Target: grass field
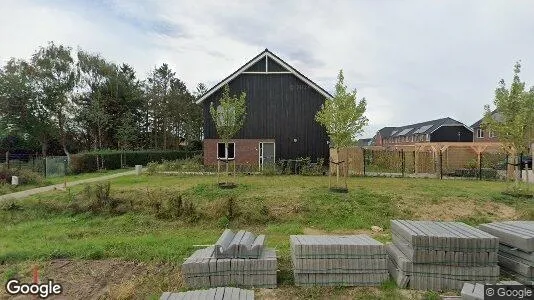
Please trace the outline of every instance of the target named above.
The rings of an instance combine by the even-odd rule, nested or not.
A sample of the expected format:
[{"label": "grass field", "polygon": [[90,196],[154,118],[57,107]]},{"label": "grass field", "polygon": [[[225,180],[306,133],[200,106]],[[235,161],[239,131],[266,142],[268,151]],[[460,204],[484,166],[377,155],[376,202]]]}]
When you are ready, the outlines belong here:
[{"label": "grass field", "polygon": [[[108,298],[139,298],[156,297],[163,291],[184,289],[179,272],[180,263],[200,245],[213,244],[226,226],[235,229],[243,229],[267,235],[267,245],[277,248],[279,259],[279,289],[258,291],[257,295],[267,299],[284,298],[319,298],[334,294],[363,299],[408,299],[422,297],[432,298],[432,294],[423,294],[396,289],[391,282],[378,289],[368,288],[317,288],[305,289],[293,287],[289,254],[289,235],[308,233],[366,233],[383,242],[390,241],[389,220],[397,218],[434,220],[459,220],[473,225],[494,220],[526,219],[534,221],[534,205],[531,200],[519,199],[501,194],[508,184],[502,182],[400,178],[349,178],[349,194],[335,194],[328,191],[328,179],[324,177],[284,176],[242,176],[238,178],[238,188],[223,191],[217,187],[215,176],[169,176],[145,175],[119,177],[111,181],[110,209],[99,209],[86,203],[94,200],[84,186],[78,186],[67,191],[56,191],[38,195],[16,202],[5,203],[0,211],[0,255],[2,279],[17,276],[29,278],[32,265],[36,263],[43,269],[43,276],[56,276],[55,281],[64,280],[79,289],[74,279],[57,278],[75,273],[83,279],[87,268],[99,268],[90,265],[107,261],[117,269],[138,270],[129,277],[106,278],[110,282],[100,292]],[[113,271],[101,267],[102,276],[113,276]],[[371,226],[384,227],[384,232],[371,232]],[[72,290],[73,296],[95,296]],[[58,267],[58,261],[64,262],[73,268]],[[133,263],[133,267],[123,267]]]}]

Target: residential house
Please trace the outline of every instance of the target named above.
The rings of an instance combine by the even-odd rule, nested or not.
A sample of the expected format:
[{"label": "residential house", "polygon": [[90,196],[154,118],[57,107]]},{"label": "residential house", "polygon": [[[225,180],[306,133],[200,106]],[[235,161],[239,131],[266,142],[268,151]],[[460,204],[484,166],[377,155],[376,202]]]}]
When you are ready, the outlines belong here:
[{"label": "residential house", "polygon": [[473,139],[473,133],[471,129],[464,124],[451,118],[450,117],[413,124],[397,127],[385,127],[379,130],[375,136],[375,141],[376,145],[383,146],[407,145],[426,142],[471,142]]},{"label": "residential house", "polygon": [[[484,117],[479,120],[471,125],[471,127],[473,131],[473,142],[498,142],[498,139],[494,133],[494,132],[488,129],[482,128],[484,127],[482,123],[483,123]],[[495,110],[493,111],[492,112],[492,117],[495,118],[499,118],[500,114]]]},{"label": "residential house", "polygon": [[[203,107],[204,127],[203,149],[204,153],[204,164],[209,165],[217,164],[217,160],[234,159],[236,164],[262,167],[266,164],[271,164],[280,159],[296,159],[302,157],[310,157],[313,162],[322,157],[325,161],[329,161],[329,147],[328,138],[325,128],[316,122],[315,116],[324,102],[332,97],[329,93],[270,51],[266,49],[206,92],[197,102]],[[228,153],[226,153],[224,145],[218,137],[215,125],[210,114],[210,105],[218,106],[223,87],[228,84],[232,95],[246,92],[246,119],[242,130],[231,140]]]}]

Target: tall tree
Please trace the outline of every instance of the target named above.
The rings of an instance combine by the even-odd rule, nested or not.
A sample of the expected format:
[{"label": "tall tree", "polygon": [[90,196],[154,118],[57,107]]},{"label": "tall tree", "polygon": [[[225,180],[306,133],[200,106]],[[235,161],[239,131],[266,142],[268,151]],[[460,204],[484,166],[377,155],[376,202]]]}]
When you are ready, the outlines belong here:
[{"label": "tall tree", "polygon": [[148,105],[151,112],[151,119],[152,123],[151,126],[155,148],[158,148],[158,140],[161,134],[163,142],[162,148],[167,149],[167,143],[169,119],[169,102],[171,90],[171,84],[175,74],[166,63],[158,68],[155,68],[148,79]]},{"label": "tall tree", "polygon": [[51,114],[51,118],[57,126],[58,130],[58,135],[64,152],[67,156],[67,158],[70,162],[70,154],[67,147],[67,132],[70,120],[73,116],[72,112],[74,106],[73,99],[73,94],[77,79],[76,67],[71,52],[71,48],[61,45],[57,45],[51,42],[45,47],[40,47],[38,51],[32,56],[31,63],[36,76],[37,91],[40,104]]},{"label": "tall tree", "polygon": [[27,62],[23,60],[10,59],[0,73],[0,117],[4,133],[4,135],[13,135],[26,137],[31,140],[35,138],[41,145],[41,149],[42,155],[46,156],[49,142],[56,132],[56,125],[52,120],[53,115],[49,107],[42,102],[44,98],[39,96],[36,81],[36,74],[33,67]]},{"label": "tall tree", "polygon": [[103,136],[109,125],[110,116],[106,104],[105,85],[110,81],[110,77],[115,73],[116,67],[112,64],[103,59],[100,55],[88,53],[80,49],[77,54],[78,58],[78,68],[80,75],[81,90],[79,96],[78,102],[80,107],[80,115],[81,119],[86,121],[87,132],[94,137],[93,144],[93,149],[101,149],[103,145]]},{"label": "tall tree", "polygon": [[335,163],[336,169],[337,182],[339,186],[339,149],[350,146],[354,144],[357,136],[361,135],[364,127],[368,124],[368,120],[364,114],[366,110],[367,103],[365,97],[358,101],[356,97],[356,90],[348,91],[344,81],[343,71],[339,70],[338,79],[335,88],[335,93],[332,99],[327,99],[320,110],[315,117],[316,121],[326,128],[327,133],[330,139],[331,145],[335,149],[338,159]]},{"label": "tall tree", "polygon": [[526,84],[520,79],[519,75],[521,71],[521,65],[518,61],[514,66],[514,75],[510,86],[508,89],[505,82],[502,78],[496,90],[493,103],[496,110],[494,114],[489,105],[485,105],[485,114],[483,122],[483,127],[493,131],[499,139],[509,150],[513,155],[514,161],[517,165],[517,154],[525,151],[529,148],[529,144],[534,140],[534,86],[530,90],[526,90]]}]

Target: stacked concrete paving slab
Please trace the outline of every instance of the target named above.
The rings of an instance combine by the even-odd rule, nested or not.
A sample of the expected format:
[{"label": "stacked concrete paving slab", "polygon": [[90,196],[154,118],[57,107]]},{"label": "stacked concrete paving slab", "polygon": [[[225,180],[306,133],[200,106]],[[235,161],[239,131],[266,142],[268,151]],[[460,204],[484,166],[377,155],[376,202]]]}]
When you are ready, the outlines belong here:
[{"label": "stacked concrete paving slab", "polygon": [[[250,233],[240,231],[236,233],[226,230],[222,235],[214,246],[209,247],[195,251],[182,265],[182,273],[186,284],[192,288],[216,287],[229,286],[267,288],[276,288],[277,261],[276,254],[274,249],[265,248],[263,244],[266,237],[255,237]],[[246,239],[246,241],[240,242],[236,237],[241,240]],[[260,239],[261,243],[257,240]]]},{"label": "stacked concrete paving slab", "polygon": [[188,299],[203,300],[254,300],[254,291],[230,287],[219,287],[205,290],[197,290],[185,292],[175,293],[166,292],[161,295],[160,300],[184,300]]},{"label": "stacked concrete paving slab", "polygon": [[393,244],[387,244],[386,249],[389,258],[388,267],[390,273],[400,287],[427,290],[460,290],[464,282],[480,282],[493,283],[497,282],[499,275],[499,269],[497,262],[498,239],[494,236],[460,222],[439,222],[423,221],[391,220]]},{"label": "stacked concrete paving slab", "polygon": [[498,237],[500,242],[498,254],[499,264],[503,274],[508,275],[525,284],[534,284],[534,221],[507,221],[503,222],[497,222],[479,225],[480,229],[493,235]]},{"label": "stacked concrete paving slab", "polygon": [[258,258],[263,251],[265,238],[265,235],[261,235],[257,236],[252,233],[241,230],[235,233],[228,229],[226,229],[218,240],[215,245],[215,250],[214,254],[216,258]]},{"label": "stacked concrete paving slab", "polygon": [[290,240],[295,285],[300,286],[376,286],[387,280],[389,276],[387,269],[387,256],[383,244],[365,235],[336,236],[324,235],[291,235]]}]

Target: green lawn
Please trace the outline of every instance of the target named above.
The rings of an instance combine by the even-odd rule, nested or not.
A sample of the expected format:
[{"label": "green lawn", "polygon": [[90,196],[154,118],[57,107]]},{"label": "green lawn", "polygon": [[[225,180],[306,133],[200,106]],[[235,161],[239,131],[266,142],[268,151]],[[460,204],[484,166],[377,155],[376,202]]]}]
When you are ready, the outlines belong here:
[{"label": "green lawn", "polygon": [[[346,289],[298,289],[293,287],[289,254],[289,235],[295,234],[327,232],[338,233],[369,233],[383,242],[390,240],[389,221],[396,218],[444,220],[458,220],[473,224],[503,219],[534,219],[534,205],[531,200],[518,199],[501,194],[508,184],[502,182],[400,178],[349,178],[349,194],[336,194],[328,191],[328,178],[297,176],[239,176],[237,189],[223,190],[216,187],[216,176],[170,176],[144,175],[115,178],[111,182],[111,196],[115,207],[112,211],[92,212],[86,207],[92,198],[85,196],[84,186],[78,186],[67,191],[55,191],[34,196],[15,203],[5,203],[0,211],[0,260],[10,266],[35,261],[46,261],[57,258],[88,259],[104,259],[111,258],[155,264],[169,263],[178,265],[196,249],[195,245],[214,244],[225,226],[266,234],[268,246],[278,249],[280,275],[277,297],[321,297],[330,293],[365,298],[403,298],[400,292],[389,284],[378,291]],[[138,291],[144,296],[157,295],[161,290],[184,287],[179,283],[167,283],[157,286],[148,286]],[[383,233],[372,233],[369,228],[374,225],[384,228]],[[1,272],[12,274],[12,268],[4,267]],[[181,194],[182,206],[176,201]],[[186,209],[189,203],[194,207]]]}]

